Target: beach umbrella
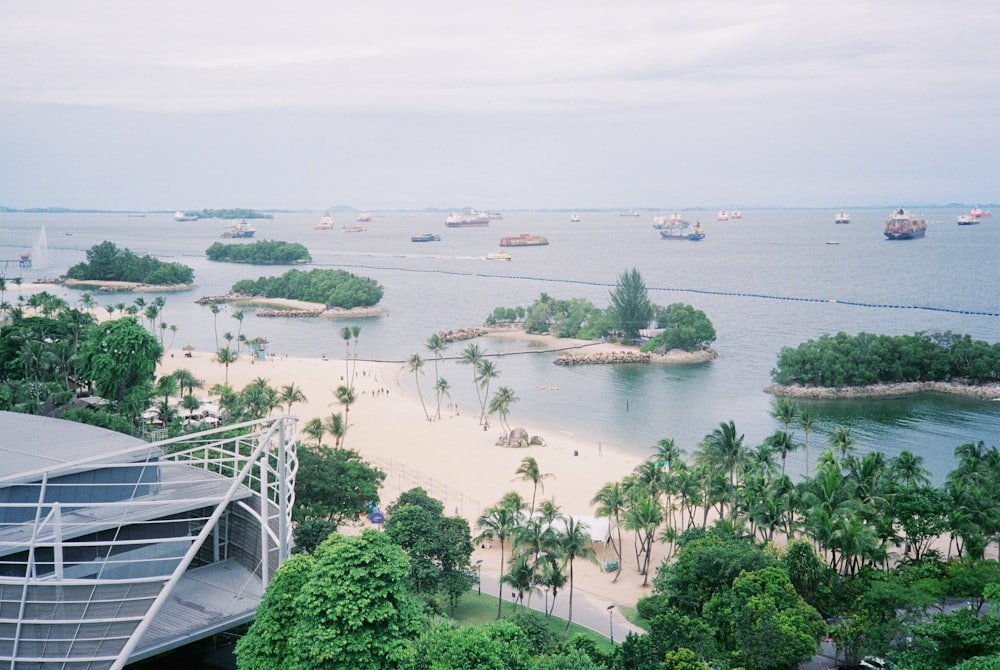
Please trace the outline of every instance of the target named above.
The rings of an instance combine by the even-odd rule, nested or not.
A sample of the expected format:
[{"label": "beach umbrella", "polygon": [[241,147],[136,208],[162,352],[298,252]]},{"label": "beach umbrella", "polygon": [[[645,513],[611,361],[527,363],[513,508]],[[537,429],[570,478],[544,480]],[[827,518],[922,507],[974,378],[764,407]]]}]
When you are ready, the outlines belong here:
[{"label": "beach umbrella", "polygon": [[194,346],[190,344],[186,344],[182,349],[185,351],[191,351],[196,350]]}]

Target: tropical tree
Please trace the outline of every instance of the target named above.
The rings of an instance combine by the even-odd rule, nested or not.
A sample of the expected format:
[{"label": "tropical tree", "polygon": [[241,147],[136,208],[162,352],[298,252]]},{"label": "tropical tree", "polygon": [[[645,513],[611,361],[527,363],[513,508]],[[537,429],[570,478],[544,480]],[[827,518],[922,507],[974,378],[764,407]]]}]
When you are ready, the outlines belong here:
[{"label": "tropical tree", "polygon": [[315,440],[318,446],[322,446],[322,439],[326,431],[326,427],[321,419],[317,418],[312,418],[303,427],[303,433],[312,439]]},{"label": "tropical tree", "polygon": [[591,500],[591,504],[596,506],[595,512],[598,517],[606,517],[609,521],[609,526],[614,528],[617,533],[617,543],[612,537],[612,545],[616,555],[616,560],[618,567],[614,581],[618,580],[622,571],[622,544],[621,517],[626,508],[627,500],[624,489],[621,482],[609,482],[603,486]]},{"label": "tropical tree", "polygon": [[80,347],[80,363],[79,370],[84,379],[92,379],[99,395],[117,404],[122,404],[131,393],[138,392],[140,396],[145,394],[144,388],[152,384],[157,366],[164,352],[160,343],[132,318],[104,322],[97,327],[92,328]]},{"label": "tropical tree", "polygon": [[480,407],[483,403],[481,390],[478,378],[479,376],[479,367],[484,358],[484,353],[477,344],[470,342],[462,352],[461,356],[458,360],[459,364],[470,366],[472,370],[473,380],[477,395],[478,404]]},{"label": "tropical tree", "polygon": [[511,405],[519,401],[513,390],[508,387],[500,387],[490,401],[489,414],[498,414],[502,432],[505,437],[510,434],[510,427],[506,420],[509,414]]},{"label": "tropical tree", "polygon": [[480,532],[474,540],[478,543],[495,540],[500,542],[500,572],[501,578],[498,593],[498,600],[497,619],[501,617],[502,593],[502,578],[505,573],[505,543],[522,521],[522,513],[513,502],[514,498],[506,497],[497,504],[486,509],[477,520],[477,527]]},{"label": "tropical tree", "polygon": [[797,450],[799,445],[793,441],[791,434],[785,431],[777,430],[772,435],[765,439],[765,444],[775,453],[779,454],[781,458],[781,474],[785,475],[786,461],[788,453]]},{"label": "tropical tree", "polygon": [[596,563],[597,559],[596,553],[590,545],[589,528],[586,523],[577,521],[572,515],[564,517],[564,529],[556,531],[556,542],[559,552],[568,568],[568,581],[569,585],[567,625],[564,631],[564,636],[568,635],[573,615],[574,571],[574,563],[577,558]]},{"label": "tropical tree", "polygon": [[413,353],[407,361],[409,370],[414,374],[415,383],[423,410],[428,421],[430,421],[431,417],[427,410],[426,406],[423,399],[419,384],[419,375],[423,373],[424,362],[418,353]]},{"label": "tropical tree", "polygon": [[811,473],[809,459],[809,439],[810,433],[814,430],[816,419],[813,413],[806,407],[800,407],[798,414],[798,423],[803,432],[805,440],[804,442],[805,460],[805,472],[808,477]]},{"label": "tropical tree", "polygon": [[633,268],[620,274],[615,287],[610,293],[611,306],[610,311],[615,328],[622,333],[623,339],[629,342],[633,341],[638,337],[640,329],[648,327],[654,313],[654,308],[648,297],[648,292],[643,279],[638,270]]},{"label": "tropical tree", "polygon": [[238,360],[238,353],[227,346],[217,351],[216,358],[217,361],[225,366],[225,381],[228,385],[228,370],[230,365]]},{"label": "tropical tree", "polygon": [[[434,373],[435,379],[435,388],[437,388],[437,383],[440,378],[438,364],[442,358],[442,354],[447,344],[443,338],[438,332],[429,337],[426,343],[426,348],[434,355],[435,369]],[[437,408],[435,418],[440,420],[440,403],[441,395],[439,391],[437,394]]]},{"label": "tropical tree", "polygon": [[439,377],[435,384],[435,388],[437,399],[437,417],[440,418],[440,406],[442,397],[450,397],[450,386],[446,378]]},{"label": "tropical tree", "polygon": [[500,375],[500,371],[491,360],[485,358],[477,365],[476,372],[476,381],[479,387],[483,388],[483,393],[481,397],[481,410],[479,419],[481,424],[486,423],[487,409],[487,403],[489,399],[489,388],[491,381]]},{"label": "tropical tree", "polygon": [[282,386],[279,397],[280,401],[286,405],[286,414],[290,414],[292,405],[299,402],[307,402],[307,398],[301,388],[294,383]]},{"label": "tropical tree", "polygon": [[556,477],[551,473],[542,473],[540,468],[535,458],[528,456],[523,458],[515,474],[524,481],[533,483],[533,490],[529,513],[529,517],[534,515],[536,497],[539,487],[544,491],[543,480]]},{"label": "tropical tree", "polygon": [[336,399],[344,408],[344,426],[343,435],[340,442],[343,443],[343,439],[346,435],[347,429],[349,425],[348,421],[350,406],[354,403],[356,398],[353,389],[348,386],[341,385],[336,390]]},{"label": "tropical tree", "polygon": [[836,425],[832,432],[827,438],[828,444],[835,450],[840,450],[842,460],[846,458],[847,453],[855,449],[856,441],[851,434],[849,429],[842,425]]},{"label": "tropical tree", "polygon": [[744,435],[738,435],[733,421],[723,423],[704,439],[703,444],[708,457],[717,460],[728,474],[728,487],[730,499],[729,516],[734,519],[735,511],[736,476],[739,465],[745,457],[745,449],[743,443]]},{"label": "tropical tree", "polygon": [[217,326],[217,317],[220,311],[219,304],[213,303],[208,306],[213,316],[213,327],[215,339],[215,347],[217,351],[219,348],[219,338]]},{"label": "tropical tree", "polygon": [[339,413],[332,413],[322,425],[326,432],[329,432],[335,441],[334,448],[336,449],[341,447],[346,431],[346,424],[343,414]]}]

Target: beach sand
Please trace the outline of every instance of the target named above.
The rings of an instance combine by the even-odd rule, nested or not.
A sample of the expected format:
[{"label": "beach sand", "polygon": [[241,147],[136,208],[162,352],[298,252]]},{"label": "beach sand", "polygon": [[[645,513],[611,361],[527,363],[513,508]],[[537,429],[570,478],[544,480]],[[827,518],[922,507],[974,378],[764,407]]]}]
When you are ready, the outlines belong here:
[{"label": "beach sand", "polygon": [[[568,432],[545,430],[518,422],[516,406],[509,417],[513,428],[521,427],[544,440],[545,446],[510,448],[495,446],[500,434],[496,417],[485,432],[478,422],[478,408],[452,406],[443,398],[440,419],[427,421],[419,398],[405,396],[399,383],[401,375],[410,374],[402,364],[358,361],[355,376],[356,402],[351,406],[345,446],[357,450],[365,459],[387,473],[382,494],[383,508],[402,492],[419,486],[444,503],[446,514],[456,514],[468,520],[475,534],[475,521],[482,512],[510,491],[516,491],[530,504],[533,485],[514,475],[524,456],[535,457],[542,473],[555,475],[542,481],[537,500],[554,499],[564,513],[593,516],[590,500],[604,484],[621,479],[638,465],[640,460]],[[292,382],[301,388],[309,401],[293,405],[291,413],[300,419],[300,428],[312,418],[326,418],[342,409],[333,395],[337,386],[344,384],[349,371],[343,358],[319,359],[271,356],[264,362],[251,362],[246,354],[229,367],[228,381],[237,391],[260,376],[277,389]],[[624,569],[620,580],[613,584],[614,573],[603,572],[603,566],[616,557],[610,546],[595,544],[599,564],[576,561],[576,591],[596,599],[599,604],[633,605],[638,598],[651,593],[636,570],[630,537],[626,533]],[[226,370],[210,352],[170,350],[165,354],[158,376],[186,367],[205,387],[195,395],[206,396],[213,385],[225,381]],[[482,573],[497,576],[500,570],[499,544],[489,548],[477,547],[472,562],[482,559]],[[428,375],[422,377],[423,398],[428,412],[435,413],[435,400]],[[654,546],[653,567],[663,559],[665,547]]]}]

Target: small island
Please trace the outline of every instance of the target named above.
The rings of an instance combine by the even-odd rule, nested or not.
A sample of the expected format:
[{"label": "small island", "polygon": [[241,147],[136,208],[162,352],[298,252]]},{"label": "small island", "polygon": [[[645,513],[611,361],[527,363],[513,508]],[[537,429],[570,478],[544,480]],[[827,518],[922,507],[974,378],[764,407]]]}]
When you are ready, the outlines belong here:
[{"label": "small island", "polygon": [[225,244],[217,241],[206,250],[207,257],[212,261],[267,265],[285,265],[310,262],[312,258],[307,248],[303,244],[278,241],[259,240],[255,242],[246,244]]},{"label": "small island", "polygon": [[192,213],[200,219],[213,218],[225,220],[260,219],[273,219],[273,215],[256,211],[252,209],[238,208],[232,208],[230,209],[204,209],[198,212]]},{"label": "small island", "polygon": [[583,299],[558,300],[544,293],[529,307],[496,307],[486,320],[486,328],[520,331],[528,335],[544,335],[578,341],[553,361],[559,365],[651,363],[690,364],[707,362],[718,356],[709,346],[716,338],[714,326],[704,313],[687,304],[675,303],[665,307],[650,302],[643,281],[637,271],[633,270],[622,274],[610,295],[612,305],[604,310]]},{"label": "small island", "polygon": [[69,268],[65,276],[65,285],[72,287],[97,287],[103,290],[185,290],[193,288],[194,272],[192,268],[179,263],[161,261],[148,255],[138,256],[127,249],[120,249],[111,241],[104,241],[86,252],[87,261],[79,263]]},{"label": "small island", "polygon": [[826,334],[815,340],[810,340],[794,348],[786,347],[780,351],[776,368],[771,372],[774,384],[764,389],[769,393],[781,396],[827,399],[900,396],[928,392],[947,393],[982,399],[1000,398],[1000,346],[947,331],[943,333],[919,333],[898,336],[878,335],[863,332],[853,336],[842,332],[834,336]]},{"label": "small island", "polygon": [[206,296],[198,300],[198,304],[208,304],[232,302],[264,307],[256,315],[263,316],[315,317],[320,316],[340,318],[383,315],[385,311],[377,306],[384,293],[384,288],[373,279],[352,274],[342,270],[313,269],[308,271],[291,270],[278,277],[260,277],[256,280],[242,280],[233,285],[229,294],[222,296]]}]

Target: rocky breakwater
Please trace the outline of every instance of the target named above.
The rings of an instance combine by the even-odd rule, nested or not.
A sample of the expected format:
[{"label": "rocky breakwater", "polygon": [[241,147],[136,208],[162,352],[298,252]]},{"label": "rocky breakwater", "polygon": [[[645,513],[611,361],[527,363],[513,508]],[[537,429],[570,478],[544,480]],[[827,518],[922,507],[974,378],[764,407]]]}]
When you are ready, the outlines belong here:
[{"label": "rocky breakwater", "polygon": [[318,317],[323,315],[324,309],[261,309],[256,311],[256,316],[261,317]]},{"label": "rocky breakwater", "polygon": [[1000,400],[1000,384],[975,384],[959,380],[948,381],[906,382],[840,387],[829,387],[790,385],[772,385],[765,388],[765,392],[778,396],[813,399],[849,399],[893,397],[931,393],[949,394],[982,400]]},{"label": "rocky breakwater", "polygon": [[444,342],[451,342],[472,339],[486,335],[490,332],[487,328],[481,327],[475,327],[444,331],[440,331],[438,334]]},{"label": "rocky breakwater", "polygon": [[557,365],[613,364],[650,363],[653,359],[653,355],[639,351],[625,350],[613,351],[591,352],[584,353],[572,352],[561,353],[553,362]]}]

